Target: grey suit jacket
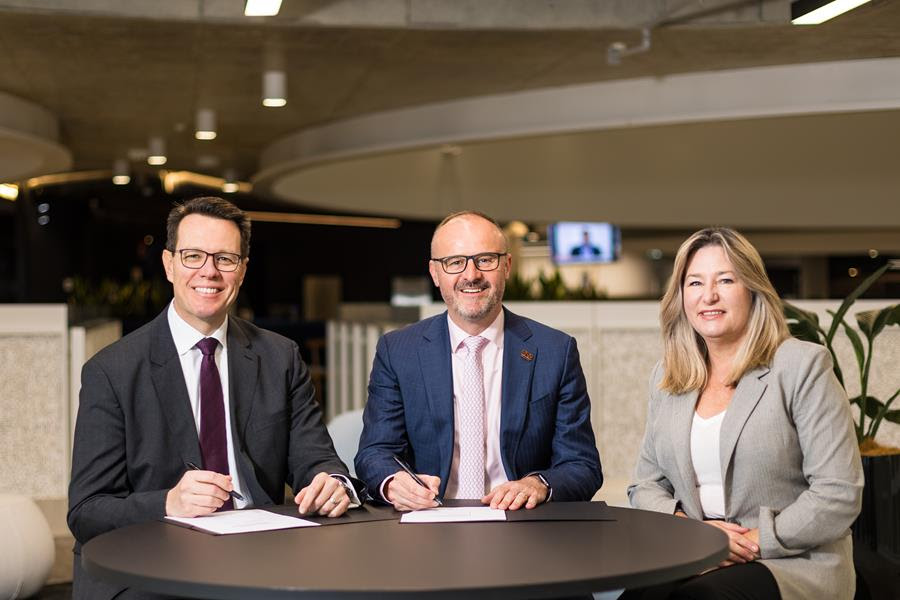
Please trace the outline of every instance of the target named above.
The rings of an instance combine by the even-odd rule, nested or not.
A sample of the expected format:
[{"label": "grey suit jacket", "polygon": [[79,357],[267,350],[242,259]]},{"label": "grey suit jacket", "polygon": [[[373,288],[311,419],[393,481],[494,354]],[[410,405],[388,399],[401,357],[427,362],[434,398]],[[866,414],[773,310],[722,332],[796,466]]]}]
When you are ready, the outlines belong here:
[{"label": "grey suit jacket", "polygon": [[[849,527],[860,511],[863,475],[847,397],[832,372],[832,359],[824,347],[790,338],[781,344],[770,366],[749,372],[740,380],[720,429],[720,452],[725,500],[726,520],[760,530],[761,562],[773,573],[784,600],[807,598],[853,598],[855,582]],[[671,513],[679,506],[690,518],[703,519],[690,452],[690,430],[698,392],[674,395],[658,389],[663,373],[659,364],[652,374],[645,436],[628,495],[633,507]]]},{"label": "grey suit jacket", "polygon": [[[110,598],[122,589],[89,578],[80,567],[80,545],[95,536],[115,528],[164,517],[166,493],[182,478],[186,462],[202,464],[199,440],[182,369],[164,311],[150,323],[97,353],[84,367],[75,435],[69,499],[68,523],[76,539],[74,598]],[[241,320],[230,318],[227,336],[232,440],[243,488],[255,506],[283,503],[285,482],[297,493],[320,471],[347,475],[346,467],[337,456],[321,419],[309,373],[294,342]]]}]

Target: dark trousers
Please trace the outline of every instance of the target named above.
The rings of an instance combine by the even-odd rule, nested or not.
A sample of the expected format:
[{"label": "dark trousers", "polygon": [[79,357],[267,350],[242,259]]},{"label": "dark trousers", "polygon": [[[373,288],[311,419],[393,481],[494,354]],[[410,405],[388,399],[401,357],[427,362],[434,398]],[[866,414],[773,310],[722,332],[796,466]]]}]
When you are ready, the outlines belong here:
[{"label": "dark trousers", "polygon": [[776,581],[770,571],[760,563],[752,562],[718,569],[692,578],[641,588],[627,590],[618,600],[780,600],[781,596]]}]

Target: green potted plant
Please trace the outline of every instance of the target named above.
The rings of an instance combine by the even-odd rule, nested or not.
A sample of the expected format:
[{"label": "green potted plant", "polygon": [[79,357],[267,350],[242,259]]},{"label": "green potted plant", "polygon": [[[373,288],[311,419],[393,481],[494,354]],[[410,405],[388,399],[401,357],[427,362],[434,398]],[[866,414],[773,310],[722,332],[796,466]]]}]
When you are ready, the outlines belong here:
[{"label": "green potted plant", "polygon": [[800,339],[824,345],[832,355],[835,375],[846,390],[845,377],[846,369],[842,368],[833,346],[834,338],[839,330],[843,331],[853,347],[861,392],[849,400],[860,409],[854,425],[862,456],[866,483],[863,495],[863,509],[852,529],[858,544],[864,544],[872,551],[896,564],[900,563],[900,481],[895,480],[900,471],[900,449],[880,446],[874,439],[884,421],[900,423],[900,392],[900,388],[884,400],[871,396],[869,387],[875,340],[887,327],[900,324],[900,303],[879,309],[855,313],[858,331],[849,325],[845,318],[851,306],[891,265],[887,264],[866,279],[844,299],[837,311],[828,311],[832,318],[827,328],[820,324],[818,316],[784,301],[784,312],[793,335]]}]

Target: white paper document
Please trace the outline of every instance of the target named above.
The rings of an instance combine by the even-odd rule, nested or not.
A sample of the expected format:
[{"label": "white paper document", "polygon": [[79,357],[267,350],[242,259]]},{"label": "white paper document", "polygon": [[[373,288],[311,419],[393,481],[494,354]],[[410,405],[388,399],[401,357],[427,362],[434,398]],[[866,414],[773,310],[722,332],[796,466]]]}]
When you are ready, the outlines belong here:
[{"label": "white paper document", "polygon": [[166,520],[180,523],[199,530],[221,535],[314,526],[319,526],[319,524],[311,521],[257,509],[247,509],[221,512],[209,515],[191,518],[183,517],[165,517]]},{"label": "white paper document", "polygon": [[505,511],[486,507],[442,507],[412,511],[402,515],[400,523],[435,523],[489,521],[506,521]]}]

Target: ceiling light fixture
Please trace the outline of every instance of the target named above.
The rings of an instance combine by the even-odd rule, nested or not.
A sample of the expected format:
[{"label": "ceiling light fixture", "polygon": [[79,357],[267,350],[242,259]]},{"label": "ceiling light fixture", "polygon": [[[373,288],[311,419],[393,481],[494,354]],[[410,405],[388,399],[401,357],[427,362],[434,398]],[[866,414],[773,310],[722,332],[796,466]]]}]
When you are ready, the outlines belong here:
[{"label": "ceiling light fixture", "polygon": [[166,164],[167,160],[165,146],[165,140],[161,137],[156,136],[149,139],[148,146],[147,164],[155,166],[160,166]]},{"label": "ceiling light fixture", "polygon": [[10,201],[14,201],[18,198],[19,188],[17,184],[0,183],[0,198],[2,198]]},{"label": "ceiling light fixture", "polygon": [[617,66],[621,64],[623,58],[632,55],[650,51],[652,40],[651,28],[645,27],[641,29],[641,40],[639,44],[633,46],[629,46],[624,42],[619,41],[611,43],[607,50],[607,63],[611,66]]},{"label": "ceiling light fixture", "polygon": [[246,216],[250,218],[252,222],[264,222],[313,225],[325,225],[396,229],[401,227],[400,219],[369,217],[363,217],[335,215],[292,213],[257,211],[245,211]]},{"label": "ceiling light fixture", "polygon": [[286,87],[286,73],[282,70],[268,70],[263,73],[263,94],[262,105],[268,107],[281,107],[285,106],[287,102]]},{"label": "ceiling light fixture", "polygon": [[796,25],[814,25],[822,23],[851,10],[871,0],[797,0],[791,3],[791,15],[792,23]]},{"label": "ceiling light fixture", "polygon": [[[183,186],[195,186],[204,187],[217,190],[221,190],[225,182],[223,178],[190,171],[168,171],[164,169],[159,171],[159,176],[165,191],[170,194],[174,193]],[[248,182],[235,181],[238,192],[249,194],[253,188],[252,184]]]},{"label": "ceiling light fixture", "polygon": [[196,117],[194,138],[198,140],[211,140],[215,139],[217,135],[216,128],[216,115],[214,110],[207,108],[202,108],[197,110]]},{"label": "ceiling light fixture", "polygon": [[113,167],[112,183],[116,185],[126,185],[130,183],[131,179],[129,173],[129,166],[128,161],[121,159],[115,159]]},{"label": "ceiling light fixture", "polygon": [[274,16],[278,14],[283,0],[246,0],[244,12],[244,16]]},{"label": "ceiling light fixture", "polygon": [[232,169],[227,169],[224,174],[224,179],[221,188],[223,193],[227,193],[228,194],[237,192],[239,188],[235,171]]}]

